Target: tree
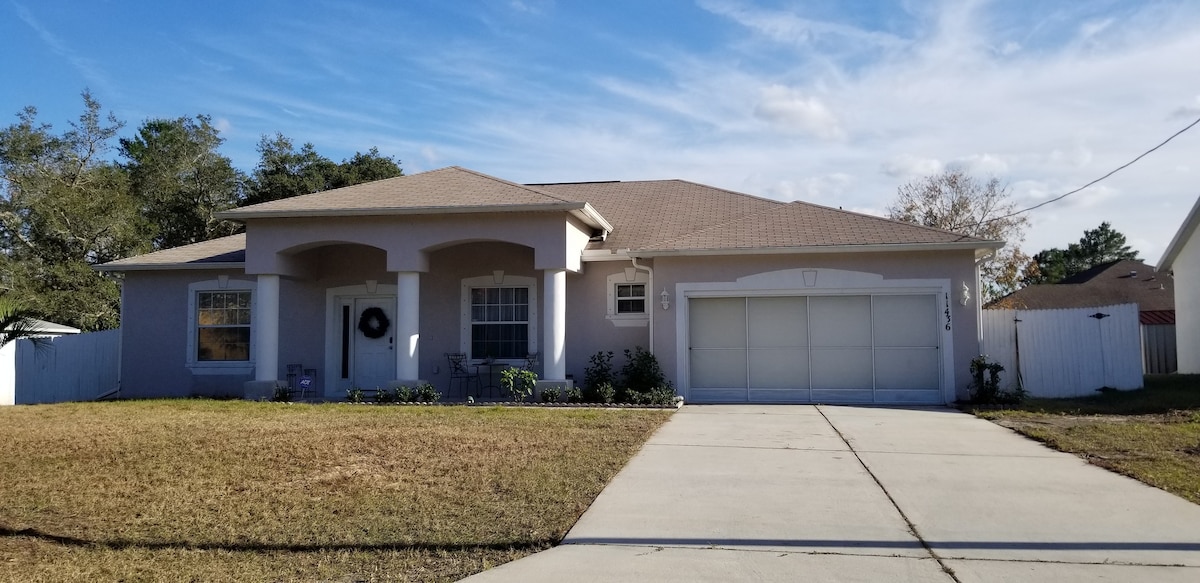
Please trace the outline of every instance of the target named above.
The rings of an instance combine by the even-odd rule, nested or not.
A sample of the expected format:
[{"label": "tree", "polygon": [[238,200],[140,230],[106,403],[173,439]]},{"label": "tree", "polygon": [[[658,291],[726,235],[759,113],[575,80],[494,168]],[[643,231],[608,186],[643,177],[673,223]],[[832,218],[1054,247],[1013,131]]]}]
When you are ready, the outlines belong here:
[{"label": "tree", "polygon": [[1007,241],[1007,245],[981,266],[982,288],[979,293],[985,302],[1016,290],[1020,281],[1021,271],[1030,258],[1019,250],[1029,220],[1023,216],[1008,216],[1015,208],[1015,203],[1009,201],[1010,192],[994,176],[982,181],[959,169],[954,169],[907,183],[899,187],[896,200],[888,209],[889,217],[893,219],[954,232],[985,240]]},{"label": "tree", "polygon": [[117,284],[93,271],[90,266],[148,250],[148,223],[140,216],[137,201],[128,195],[128,177],[124,168],[103,158],[122,125],[112,114],[103,117],[100,104],[86,91],[82,94],[85,111],[63,134],[54,134],[50,125],[38,123],[36,109],[28,106],[18,116],[18,122],[0,131],[0,283],[23,306],[50,319],[87,330],[115,327],[119,319],[119,292]]},{"label": "tree", "polygon": [[1066,249],[1051,248],[1035,254],[1026,269],[1022,282],[1026,285],[1050,283],[1056,283],[1101,264],[1127,259],[1138,260],[1139,253],[1126,244],[1126,236],[1112,228],[1110,223],[1103,221],[1097,229],[1086,230],[1078,243],[1070,243]]},{"label": "tree", "polygon": [[273,136],[264,136],[259,143],[260,161],[253,173],[247,188],[245,204],[254,204],[287,198],[402,175],[402,170],[392,157],[381,156],[376,148],[371,148],[367,154],[356,153],[354,157],[339,164],[317,153],[311,143],[304,144],[297,152],[291,140],[278,133]]},{"label": "tree", "polygon": [[209,116],[199,115],[194,118],[160,119],[148,120],[139,129],[135,137],[120,140],[120,152],[128,161],[125,166],[130,175],[131,193],[139,202],[145,217],[154,225],[153,245],[156,249],[169,248],[198,242],[235,233],[241,228],[237,223],[216,219],[215,213],[235,207],[240,200],[244,176],[232,166],[230,159],[218,153],[217,149],[223,141]]}]

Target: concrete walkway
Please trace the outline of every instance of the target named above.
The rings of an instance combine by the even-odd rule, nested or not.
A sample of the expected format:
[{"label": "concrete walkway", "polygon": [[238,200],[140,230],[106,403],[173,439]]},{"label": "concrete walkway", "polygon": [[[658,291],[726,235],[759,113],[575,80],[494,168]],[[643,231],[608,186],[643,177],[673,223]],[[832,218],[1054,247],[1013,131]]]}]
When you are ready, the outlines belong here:
[{"label": "concrete walkway", "polygon": [[880,581],[943,582],[1200,581],[1200,506],[1049,449],[1001,427],[949,409],[899,409],[820,406],[686,406],[658,431],[595,501],[560,546],[468,578],[469,582],[748,581]]}]

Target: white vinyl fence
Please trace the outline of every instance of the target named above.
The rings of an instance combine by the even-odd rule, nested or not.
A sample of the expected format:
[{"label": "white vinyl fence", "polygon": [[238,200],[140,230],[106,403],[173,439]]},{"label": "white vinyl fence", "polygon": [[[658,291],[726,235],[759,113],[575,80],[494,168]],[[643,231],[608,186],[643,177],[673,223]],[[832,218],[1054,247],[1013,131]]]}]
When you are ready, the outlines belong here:
[{"label": "white vinyl fence", "polygon": [[47,347],[37,348],[30,340],[18,340],[4,347],[5,351],[16,349],[11,364],[3,361],[3,366],[12,366],[11,370],[0,375],[0,382],[12,385],[0,387],[0,394],[10,397],[15,404],[30,404],[93,400],[117,388],[118,380],[120,336],[119,329],[97,332],[46,338]]},{"label": "white vinyl fence", "polygon": [[990,360],[1000,362],[1006,369],[1001,375],[1002,387],[1012,390],[1019,380],[1030,396],[1052,398],[1092,395],[1099,388],[1134,389],[1143,387],[1141,334],[1136,303],[1096,308],[1041,310],[983,310],[983,350]]}]

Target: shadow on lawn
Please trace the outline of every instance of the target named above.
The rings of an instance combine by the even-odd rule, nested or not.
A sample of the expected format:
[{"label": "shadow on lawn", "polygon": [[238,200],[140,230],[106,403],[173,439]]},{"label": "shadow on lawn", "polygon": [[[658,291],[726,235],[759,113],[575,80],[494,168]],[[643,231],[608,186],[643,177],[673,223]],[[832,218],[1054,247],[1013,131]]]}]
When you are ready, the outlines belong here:
[{"label": "shadow on lawn", "polygon": [[143,542],[124,540],[89,540],[75,537],[45,533],[33,528],[18,530],[0,526],[0,537],[27,537],[61,545],[83,547],[98,547],[115,550],[136,549],[161,550],[215,550],[252,552],[259,551],[293,552],[297,553],[310,552],[354,550],[362,551],[407,550],[451,552],[477,550],[507,551],[514,550],[538,550],[552,546],[559,541],[549,539],[529,541],[516,541],[497,543],[451,544],[416,543],[340,544],[282,544],[244,543],[195,543],[174,541],[156,542]]}]

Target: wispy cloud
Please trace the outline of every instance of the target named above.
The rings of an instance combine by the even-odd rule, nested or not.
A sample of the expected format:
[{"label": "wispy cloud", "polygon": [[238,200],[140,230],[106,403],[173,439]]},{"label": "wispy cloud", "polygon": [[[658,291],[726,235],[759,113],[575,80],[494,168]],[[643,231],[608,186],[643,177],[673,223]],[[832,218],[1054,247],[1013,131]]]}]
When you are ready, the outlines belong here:
[{"label": "wispy cloud", "polygon": [[93,60],[85,57],[76,52],[61,38],[44,26],[40,22],[26,6],[14,1],[13,5],[16,10],[18,18],[35,31],[40,39],[56,54],[64,59],[91,85],[108,94],[114,94],[114,87],[102,67]]}]

